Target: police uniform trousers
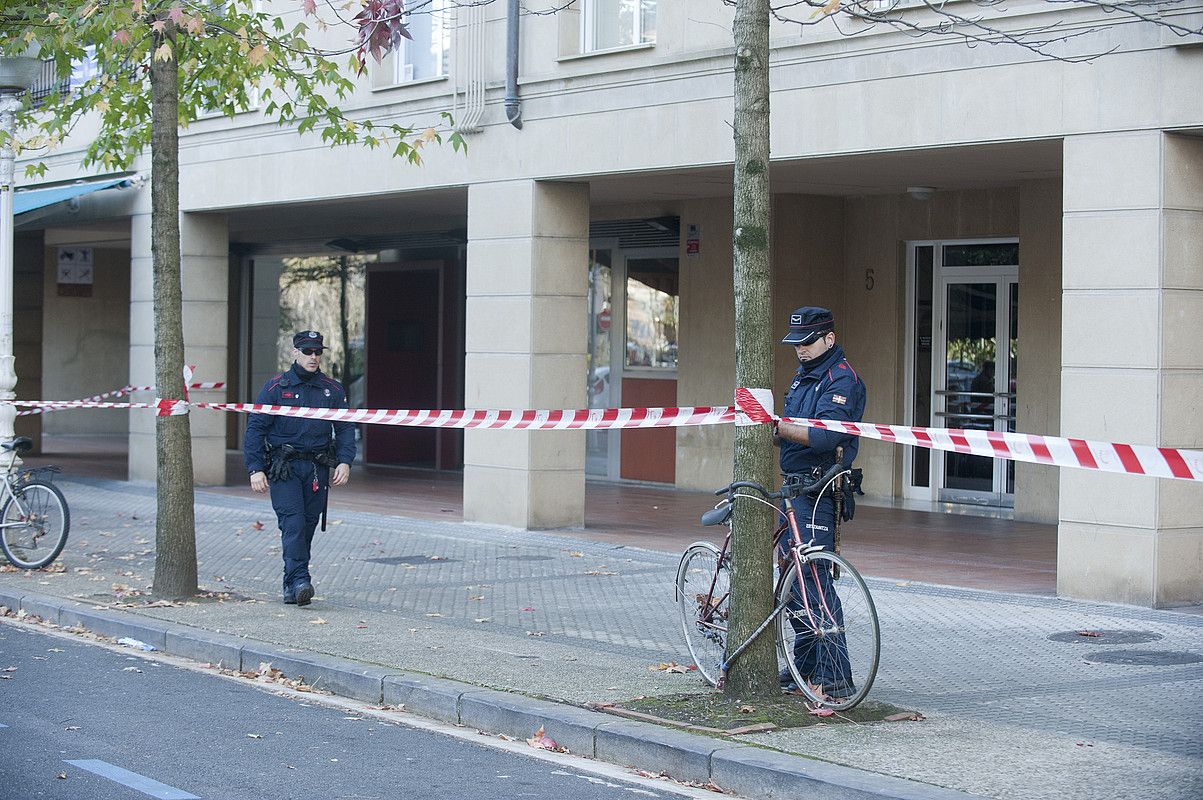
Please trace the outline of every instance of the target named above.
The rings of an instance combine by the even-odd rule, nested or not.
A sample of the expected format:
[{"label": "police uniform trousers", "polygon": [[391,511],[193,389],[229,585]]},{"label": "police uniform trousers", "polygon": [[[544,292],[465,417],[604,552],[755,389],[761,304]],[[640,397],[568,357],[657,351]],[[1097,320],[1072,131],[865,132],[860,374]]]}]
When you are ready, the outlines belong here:
[{"label": "police uniform trousers", "polygon": [[[828,609],[841,629],[844,623],[842,607],[827,563],[810,568],[808,564],[803,567],[803,588],[805,595],[805,605],[796,578],[792,581],[792,598],[786,609],[801,612],[801,619],[791,615],[790,620],[795,632],[793,659],[801,675],[815,685],[852,687],[851,670],[847,655],[846,639],[842,632],[833,636],[816,636],[806,625],[805,609]],[[818,502],[817,513],[814,499],[804,496],[793,498],[793,503],[797,522],[804,542],[814,536],[815,543],[830,551],[834,549],[835,515],[835,501],[826,493]],[[787,562],[791,571],[793,562]]]},{"label": "police uniform trousers", "polygon": [[284,565],[283,590],[287,595],[298,582],[311,582],[309,563],[312,539],[326,502],[329,468],[309,460],[299,459],[288,464],[292,474],[288,479],[270,482],[270,495],[281,532],[282,552]]}]

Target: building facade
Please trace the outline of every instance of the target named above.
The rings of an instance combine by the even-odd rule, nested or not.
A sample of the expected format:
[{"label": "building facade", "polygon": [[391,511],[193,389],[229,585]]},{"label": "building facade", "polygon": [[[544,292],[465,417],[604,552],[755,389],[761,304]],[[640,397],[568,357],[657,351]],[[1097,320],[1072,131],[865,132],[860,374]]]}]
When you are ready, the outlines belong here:
[{"label": "building facade", "polygon": [[[467,155],[429,146],[418,168],[376,151],[326,148],[318,138],[280,129],[257,109],[199,120],[182,133],[180,180],[186,353],[202,380],[229,380],[229,390],[205,398],[248,401],[277,366],[282,276],[298,258],[359,258],[363,326],[342,357],[359,362],[355,395],[363,407],[561,408],[730,404],[735,385],[732,268],[732,11],[717,0],[580,0],[562,13],[521,15],[516,95],[506,99],[507,4],[434,7],[402,50],[371,69],[346,107],[350,117],[431,125],[450,110],[469,143]],[[1203,449],[1203,91],[1203,40],[1085,7],[1035,1],[1014,7],[997,24],[1017,34],[1054,23],[1077,34],[1055,46],[1056,59],[1015,45],[969,47],[957,36],[915,36],[888,28],[774,23],[771,63],[773,320],[804,304],[833,308],[841,342],[870,389],[866,421],[1002,430]],[[859,457],[869,495],[937,510],[984,506],[1057,526],[1059,593],[1162,607],[1203,602],[1203,487],[1197,484],[1003,462],[866,441]],[[93,192],[17,217],[17,396],[69,400],[119,385],[154,382],[148,189]],[[728,426],[621,432],[405,431],[364,426],[366,460],[464,470],[464,518],[537,529],[583,525],[586,476],[707,489],[730,480],[734,431]],[[43,432],[127,432],[131,480],[154,480],[154,421],[150,415],[71,412],[44,417]],[[226,449],[239,443],[237,419],[199,412],[192,419],[198,482],[222,483]],[[83,249],[92,256],[96,279],[87,296],[64,290],[54,269],[63,253]],[[45,157],[49,185],[86,177],[71,146]],[[797,365],[790,347],[778,348],[775,386],[779,397]]]}]

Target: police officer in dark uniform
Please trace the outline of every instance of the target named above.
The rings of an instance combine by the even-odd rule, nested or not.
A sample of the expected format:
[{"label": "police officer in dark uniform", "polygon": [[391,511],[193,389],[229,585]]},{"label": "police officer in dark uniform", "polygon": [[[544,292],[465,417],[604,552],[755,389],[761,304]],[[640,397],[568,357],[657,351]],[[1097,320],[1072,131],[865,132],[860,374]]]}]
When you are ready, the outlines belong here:
[{"label": "police officer in dark uniform", "polygon": [[[862,419],[866,401],[866,387],[837,344],[833,312],[821,307],[803,307],[791,312],[788,332],[781,343],[793,345],[800,364],[784,400],[782,417],[858,421]],[[836,463],[836,449],[841,446],[844,466],[850,467],[858,452],[859,440],[856,436],[781,421],[775,428],[776,440],[780,447],[780,468],[787,477],[810,484]],[[816,642],[809,632],[801,632],[795,637],[794,659],[802,675],[829,695],[846,696],[852,691],[850,670],[842,651],[843,643]],[[803,494],[792,501],[804,540],[812,536],[815,543],[829,550],[834,548],[836,506],[829,490],[816,501]],[[828,599],[836,596],[829,590],[831,575],[824,571],[819,577],[822,587],[814,586],[808,575],[805,588],[811,603],[819,601],[818,588]],[[793,682],[789,670],[783,670],[781,676],[783,686]],[[820,652],[825,647],[839,652]]]},{"label": "police officer in dark uniform", "polygon": [[[309,604],[315,594],[309,567],[311,543],[317,524],[326,507],[328,487],[347,484],[356,449],[354,423],[252,413],[244,439],[244,454],[252,490],[260,494],[269,490],[281,532],[284,567],[283,602],[303,606]],[[322,334],[316,331],[300,331],[293,336],[293,363],[290,369],[269,379],[257,397],[256,404],[317,408],[349,408],[344,386],[320,372],[319,363],[324,347]]]}]

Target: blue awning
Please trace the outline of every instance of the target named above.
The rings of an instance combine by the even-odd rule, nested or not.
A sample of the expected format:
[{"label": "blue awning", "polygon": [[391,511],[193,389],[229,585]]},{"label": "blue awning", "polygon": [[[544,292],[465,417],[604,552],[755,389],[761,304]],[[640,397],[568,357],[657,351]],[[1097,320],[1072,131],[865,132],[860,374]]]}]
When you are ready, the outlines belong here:
[{"label": "blue awning", "polygon": [[14,216],[98,191],[113,187],[128,181],[129,177],[122,177],[90,182],[65,185],[50,188],[19,191],[14,194]]}]

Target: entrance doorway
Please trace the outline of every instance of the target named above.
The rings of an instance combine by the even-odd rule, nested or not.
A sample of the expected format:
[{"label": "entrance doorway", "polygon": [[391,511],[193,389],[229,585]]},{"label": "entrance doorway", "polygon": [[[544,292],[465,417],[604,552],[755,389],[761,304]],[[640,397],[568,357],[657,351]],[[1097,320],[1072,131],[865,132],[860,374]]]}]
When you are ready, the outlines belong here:
[{"label": "entrance doorway", "polygon": [[[677,335],[679,319],[678,248],[625,249],[596,242],[590,250],[588,344],[588,399],[590,408],[635,407],[671,407],[676,405]],[[639,430],[587,431],[586,474],[602,478],[674,483],[676,431],[672,427]]]},{"label": "entrance doorway", "polygon": [[[459,408],[462,403],[462,344],[460,334],[458,265],[452,259],[372,265],[366,277],[365,407],[372,408],[417,409]],[[364,430],[364,458],[367,463],[441,469],[458,468],[462,462],[462,430],[378,425],[365,425]]]},{"label": "entrance doorway", "polygon": [[[1018,376],[1018,242],[1014,240],[913,242],[908,245],[909,265],[909,415],[914,426],[1014,432]],[[908,448],[905,456],[906,496],[934,501],[1010,508],[1014,506],[1014,462],[955,452]]]}]

